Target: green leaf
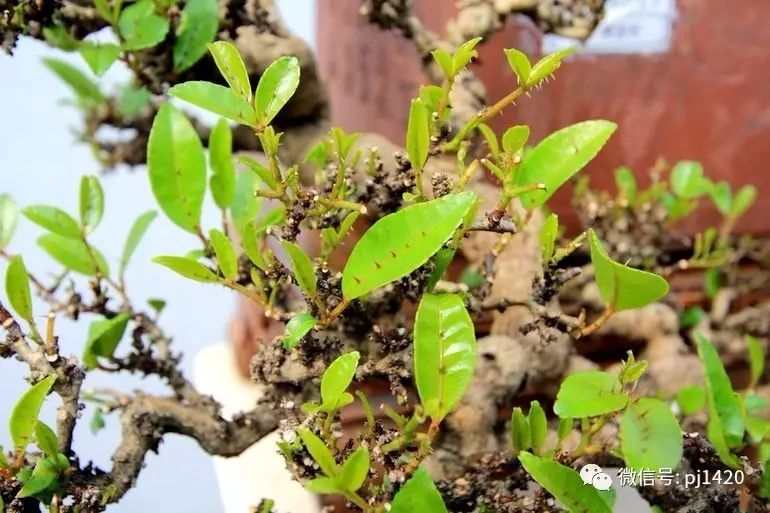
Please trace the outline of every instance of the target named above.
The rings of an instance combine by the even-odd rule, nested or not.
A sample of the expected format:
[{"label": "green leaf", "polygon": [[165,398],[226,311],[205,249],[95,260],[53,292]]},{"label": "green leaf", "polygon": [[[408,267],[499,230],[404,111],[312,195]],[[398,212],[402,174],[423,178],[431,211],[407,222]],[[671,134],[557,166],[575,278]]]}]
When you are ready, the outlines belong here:
[{"label": "green leaf", "polygon": [[650,398],[642,398],[638,402],[630,404],[623,416],[620,426],[621,447],[626,466],[638,471],[649,469],[656,471],[660,469],[674,469],[678,467],[681,461],[683,452],[682,431],[677,420],[666,403],[658,399]]},{"label": "green leaf", "polygon": [[406,137],[406,147],[408,156],[413,168],[417,171],[421,170],[424,166],[428,156],[430,142],[429,115],[421,99],[413,99],[411,104]]},{"label": "green leaf", "polygon": [[721,276],[720,271],[717,267],[713,267],[706,270],[704,278],[704,287],[703,285],[704,292],[709,299],[713,299],[721,287],[721,283],[722,279]]},{"label": "green leaf", "polygon": [[[713,185],[710,191],[710,195],[714,204],[719,211],[721,213],[726,216],[731,213],[733,200],[732,196],[732,192],[729,182],[723,181],[713,184]],[[704,183],[708,184],[708,180],[704,179]]]},{"label": "green leaf", "polygon": [[519,86],[525,86],[527,85],[531,69],[531,64],[527,55],[519,50],[514,48],[504,50],[508,64],[511,69],[517,77]]},{"label": "green leaf", "polygon": [[557,51],[542,58],[533,66],[529,74],[528,83],[528,87],[532,87],[536,85],[541,81],[555,72],[561,65],[565,58],[576,51],[577,47],[574,46]]},{"label": "green leaf", "polygon": [[351,492],[359,490],[363,485],[368,475],[370,467],[370,461],[368,448],[362,445],[347,458],[342,467],[339,480],[344,489]]},{"label": "green leaf", "polygon": [[84,41],[79,47],[79,52],[94,74],[100,77],[108,70],[118,58],[120,54],[120,47],[114,44],[108,43],[96,43],[88,41]]},{"label": "green leaf", "polygon": [[427,471],[420,467],[414,474],[395,495],[391,503],[391,507],[388,513],[415,513],[419,512],[430,513],[447,513],[447,509],[442,497]]},{"label": "green leaf", "polygon": [[105,97],[101,92],[97,84],[94,82],[78,69],[63,61],[57,59],[47,58],[42,60],[46,66],[72,89],[81,105],[91,108],[105,102]]},{"label": "green leaf", "polygon": [[152,96],[148,89],[144,86],[140,87],[133,87],[130,83],[123,88],[120,98],[118,106],[121,114],[127,118],[132,118],[144,109],[149,106]]},{"label": "green leaf", "polygon": [[37,420],[35,428],[35,438],[38,446],[47,456],[56,457],[59,453],[59,441],[55,432],[47,425],[41,421]]},{"label": "green leaf", "polygon": [[251,262],[263,271],[267,270],[268,265],[263,256],[258,237],[255,222],[251,221],[244,226],[240,233],[241,235],[241,244],[245,253]]},{"label": "green leaf", "polygon": [[306,312],[301,312],[293,315],[287,323],[283,337],[283,347],[288,350],[297,345],[300,341],[317,323],[317,319],[312,315]]},{"label": "green leaf", "polygon": [[250,104],[252,100],[252,92],[248,73],[244,63],[237,49],[232,43],[224,41],[218,41],[208,45],[208,48],[220,72],[232,90]]},{"label": "green leaf", "polygon": [[574,419],[567,417],[559,418],[559,422],[557,428],[557,436],[560,441],[565,439],[569,435],[572,430],[574,423]]},{"label": "green leaf", "polygon": [[152,222],[157,216],[157,211],[151,210],[142,214],[135,220],[130,229],[127,237],[124,246],[120,262],[120,267],[119,276],[124,276],[126,268],[138,245]]},{"label": "green leaf", "polygon": [[740,188],[736,194],[730,212],[730,217],[737,218],[743,215],[755,202],[757,195],[757,188],[751,185],[747,185]]},{"label": "green leaf", "polygon": [[633,202],[636,198],[637,192],[637,181],[632,171],[627,167],[624,166],[616,169],[614,176],[616,185],[621,196],[629,202]]},{"label": "green leaf", "polygon": [[456,74],[452,60],[452,55],[445,50],[441,49],[436,49],[431,52],[432,56],[436,62],[443,71],[447,78],[453,78]]},{"label": "green leaf", "polygon": [[745,338],[747,346],[751,380],[750,383],[750,388],[755,387],[764,372],[765,360],[765,353],[764,349],[758,340],[754,337],[747,334]]},{"label": "green leaf", "polygon": [[744,433],[743,417],[740,404],[733,390],[732,385],[717,351],[711,342],[698,332],[694,334],[699,356],[703,364],[706,385],[707,397],[709,402],[719,419],[726,442],[730,446],[737,446],[742,442]]},{"label": "green leaf", "polygon": [[527,418],[520,407],[514,407],[511,419],[511,440],[514,454],[527,450],[531,447],[531,435],[529,423]]},{"label": "green leaf", "polygon": [[529,138],[530,134],[530,128],[525,125],[518,125],[509,128],[505,131],[502,137],[502,145],[506,154],[512,156],[523,149]]},{"label": "green leaf", "polygon": [[681,410],[684,415],[692,415],[703,409],[706,404],[706,392],[701,386],[691,385],[678,390],[676,398]]},{"label": "green leaf", "polygon": [[80,42],[71,35],[66,28],[60,25],[55,25],[43,28],[43,37],[48,44],[56,48],[66,51],[73,51],[78,49]]},{"label": "green leaf", "polygon": [[586,371],[569,375],[561,384],[554,407],[554,412],[560,417],[579,418],[592,417],[620,410],[626,407],[629,397],[623,390],[616,376],[602,371]]},{"label": "green leaf", "polygon": [[113,12],[109,4],[109,0],[93,0],[93,3],[99,13],[104,19],[106,21],[112,23],[114,16]]},{"label": "green leaf", "polygon": [[17,496],[18,498],[31,497],[45,491],[54,485],[57,481],[59,470],[55,462],[48,458],[41,458],[36,464],[29,479],[24,484]]},{"label": "green leaf", "polygon": [[476,357],[476,342],[474,326],[461,298],[453,294],[427,294],[422,297],[415,319],[414,338],[414,374],[418,392],[426,414],[438,422],[446,416],[463,396],[473,376]]},{"label": "green leaf", "polygon": [[9,426],[11,438],[16,450],[22,452],[24,451],[32,435],[36,425],[38,416],[43,403],[47,395],[51,389],[56,379],[54,374],[43,379],[31,387],[26,391],[15,405],[11,414]]},{"label": "green leaf", "polygon": [[261,77],[257,86],[254,101],[258,121],[262,126],[268,125],[286,104],[296,91],[300,78],[300,68],[297,58],[292,56],[284,56],[273,62],[265,71]]},{"label": "green leaf", "polygon": [[87,276],[109,276],[109,268],[103,255],[94,246],[89,247],[83,241],[68,238],[52,233],[42,235],[37,240],[37,244],[51,257],[66,268]]},{"label": "green leaf", "polygon": [[151,298],[147,300],[148,305],[156,312],[158,316],[164,310],[167,304],[165,300],[157,298]]},{"label": "green leaf", "polygon": [[164,40],[169,30],[169,24],[168,20],[156,14],[154,0],[140,0],[124,8],[118,20],[118,31],[122,39],[122,50],[133,51],[153,47]]},{"label": "green leaf", "polygon": [[708,421],[706,429],[707,438],[711,443],[721,460],[728,466],[735,469],[741,468],[741,464],[737,457],[731,452],[722,423],[718,414],[713,400],[709,397],[707,402],[708,410]]},{"label": "green leaf", "polygon": [[196,130],[184,114],[170,103],[165,103],[155,116],[149,136],[147,152],[148,171],[153,193],[159,205],[168,218],[181,228],[195,234],[199,229],[201,212],[206,186],[206,167],[204,151]]},{"label": "green leaf", "polygon": [[131,315],[123,313],[109,319],[94,320],[90,325],[84,351],[83,360],[89,370],[98,367],[98,357],[112,358],[116,349],[120,342],[125,332],[130,316]]},{"label": "green leaf", "polygon": [[23,214],[31,221],[48,230],[53,233],[69,238],[76,239],[80,239],[81,235],[81,230],[76,220],[66,212],[57,207],[45,205],[33,205],[23,209]]},{"label": "green leaf", "polygon": [[106,424],[101,409],[97,407],[94,410],[89,424],[89,428],[92,434],[95,435],[104,428]]},{"label": "green leaf", "polygon": [[186,70],[194,64],[206,53],[207,45],[215,39],[218,27],[219,16],[217,0],[187,0],[181,14],[181,20],[177,30],[177,38],[174,44],[172,55],[174,70],[178,72]]},{"label": "green leaf", "polygon": [[246,126],[254,126],[256,122],[256,116],[254,110],[250,104],[230,88],[204,81],[188,81],[174,86],[168,91],[169,95],[187,102]]},{"label": "green leaf", "polygon": [[482,37],[476,37],[461,44],[455,51],[452,57],[453,70],[455,74],[459,73],[472,59],[478,56],[478,53],[475,48],[482,39]]},{"label": "green leaf", "polygon": [[254,222],[262,207],[262,199],[255,196],[255,192],[259,188],[260,182],[259,178],[254,173],[248,172],[240,172],[236,179],[234,198],[230,208],[234,226],[239,233],[242,233],[247,225]]},{"label": "green leaf", "polygon": [[591,253],[591,259],[594,266],[596,280],[602,298],[605,303],[616,311],[638,308],[645,306],[659,300],[668,293],[669,286],[665,279],[655,274],[625,266],[611,259],[602,245],[593,229],[588,229],[588,237]]},{"label": "green leaf", "polygon": [[29,277],[25,265],[21,256],[16,254],[10,261],[6,270],[5,283],[6,294],[9,300],[11,306],[17,314],[29,323],[33,323],[33,316],[32,301],[29,282]]},{"label": "green leaf", "polygon": [[104,209],[104,193],[101,185],[97,177],[93,176],[81,176],[79,195],[79,210],[81,225],[85,233],[90,233],[97,227],[103,217]]},{"label": "green leaf", "polygon": [[415,204],[381,218],[363,234],[354,247],[343,271],[342,288],[345,300],[351,301],[377,288],[407,275],[422,265],[435,254],[460,225],[476,200],[476,194],[470,190],[462,193],[448,195],[438,199]]},{"label": "green leaf", "polygon": [[435,286],[442,278],[444,274],[453,260],[457,250],[455,247],[443,247],[433,256],[434,269],[431,274],[426,285],[426,292],[432,292]]},{"label": "green leaf", "polygon": [[335,477],[338,473],[338,467],[331,452],[324,442],[316,435],[308,429],[303,427],[298,430],[300,438],[313,459],[319,466],[324,474],[329,477]]},{"label": "green leaf", "polygon": [[19,215],[19,210],[15,202],[9,194],[0,194],[0,249],[5,248],[11,240],[15,231]]},{"label": "green leaf", "polygon": [[542,249],[542,260],[544,265],[548,265],[552,258],[556,247],[556,242],[558,234],[559,224],[557,214],[553,213],[546,218],[540,231],[540,245]]},{"label": "green leaf", "polygon": [[531,443],[534,453],[539,454],[541,453],[548,433],[547,424],[547,418],[544,410],[538,401],[532,401],[530,407],[527,419],[529,424]]},{"label": "green leaf", "polygon": [[552,133],[527,153],[515,177],[517,188],[542,182],[547,189],[528,192],[520,196],[523,206],[528,209],[543,205],[562,185],[594,158],[617,128],[615,123],[602,120],[593,120],[575,124]]},{"label": "green leaf", "polygon": [[483,123],[479,123],[477,129],[481,132],[487,143],[488,148],[491,155],[495,160],[499,158],[500,149],[496,134],[492,128],[488,125]]},{"label": "green leaf", "polygon": [[220,280],[218,276],[207,267],[190,258],[174,256],[159,256],[152,259],[153,262],[160,264],[168,268],[184,277],[203,283],[218,283]]},{"label": "green leaf", "polygon": [[353,351],[342,355],[337,358],[331,363],[322,376],[321,385],[322,410],[329,412],[335,411],[343,406],[347,400],[346,391],[353,379],[360,357],[359,352]]},{"label": "green leaf", "polygon": [[304,483],[305,488],[312,493],[323,494],[343,494],[345,491],[342,486],[337,477],[320,477],[308,481]]},{"label": "green leaf", "polygon": [[220,118],[212,130],[209,139],[209,157],[212,174],[210,178],[210,189],[215,202],[220,209],[224,210],[231,205],[234,197],[236,177],[232,154],[232,134],[229,126],[225,118]]},{"label": "green leaf", "polygon": [[680,327],[685,328],[691,328],[697,326],[701,321],[707,314],[701,307],[687,307],[683,312],[680,319]]},{"label": "green leaf", "polygon": [[249,168],[250,171],[258,177],[273,190],[277,189],[278,185],[270,170],[255,159],[244,155],[237,156],[238,163],[242,164]]},{"label": "green leaf", "polygon": [[560,502],[570,513],[611,513],[611,509],[601,497],[598,491],[592,486],[585,485],[577,472],[554,460],[542,458],[526,452],[522,452],[517,456],[524,468],[537,482]]},{"label": "green leaf", "polygon": [[317,290],[317,278],[311,258],[295,243],[281,239],[281,244],[288,255],[291,263],[292,272],[300,288],[310,297],[315,297]]},{"label": "green leaf", "polygon": [[672,189],[677,196],[686,199],[694,199],[710,192],[712,188],[710,181],[703,176],[703,168],[700,163],[692,161],[679,161],[673,167],[670,181]]},{"label": "green leaf", "polygon": [[225,278],[233,281],[237,277],[238,269],[237,257],[232,243],[226,235],[217,229],[211,229],[209,233],[210,240],[216,256],[218,266]]}]

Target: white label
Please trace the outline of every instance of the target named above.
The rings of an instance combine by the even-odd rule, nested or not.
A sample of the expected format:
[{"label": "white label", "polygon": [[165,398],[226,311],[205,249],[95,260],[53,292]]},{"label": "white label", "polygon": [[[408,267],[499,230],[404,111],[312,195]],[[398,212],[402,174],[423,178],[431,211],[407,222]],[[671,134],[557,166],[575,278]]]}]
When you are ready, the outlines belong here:
[{"label": "white label", "polygon": [[546,54],[568,46],[582,45],[581,54],[651,54],[668,52],[672,36],[672,27],[677,15],[675,0],[606,0],[604,17],[590,37],[583,43],[574,39],[552,34],[543,37],[542,52]]}]

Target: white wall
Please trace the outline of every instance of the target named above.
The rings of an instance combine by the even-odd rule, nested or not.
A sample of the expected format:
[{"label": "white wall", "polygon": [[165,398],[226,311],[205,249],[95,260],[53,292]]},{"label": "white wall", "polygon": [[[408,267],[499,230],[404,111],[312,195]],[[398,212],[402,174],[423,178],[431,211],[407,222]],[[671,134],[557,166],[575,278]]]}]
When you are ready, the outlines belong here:
[{"label": "white wall", "polygon": [[[0,53],[0,193],[10,193],[20,205],[39,203],[56,205],[75,213],[77,208],[77,184],[80,175],[97,173],[99,169],[88,148],[76,142],[71,130],[81,121],[74,109],[60,104],[71,95],[64,85],[42,66],[41,58],[54,55],[86,69],[79,57],[54,51],[35,41],[22,40],[12,58]],[[180,278],[150,262],[151,257],[160,254],[181,254],[196,246],[196,241],[160,215],[153,224],[134,258],[127,276],[130,293],[137,303],[151,297],[161,297],[169,301],[161,323],[175,338],[174,347],[187,353],[182,367],[191,373],[191,355],[201,348],[226,336],[226,323],[234,305],[234,295],[215,287],[198,285]],[[150,455],[137,487],[109,511],[115,512],[164,511],[221,512],[211,460],[190,440],[180,437],[168,437],[157,455]],[[107,205],[105,217],[92,239],[115,267],[128,228],[138,214],[155,206],[144,169],[120,169],[103,180]],[[88,430],[89,406],[77,431],[75,448],[84,461],[91,459],[103,468],[109,467],[109,457],[119,438],[117,418],[108,417],[106,429],[94,437]],[[17,362],[1,360],[0,368],[0,444],[9,446],[5,423],[14,402],[26,387],[24,367]],[[59,269],[34,243],[42,231],[23,218],[8,251],[23,254],[28,268],[41,277]],[[311,0],[278,0],[293,32],[310,41],[315,39],[315,2]],[[128,390],[140,388],[162,393],[166,390],[156,381],[142,381],[129,377],[92,373],[85,386],[106,386]],[[76,324],[61,322],[58,330],[63,353],[81,354],[88,321]],[[126,78],[123,70],[114,69],[105,77],[104,84],[117,84]],[[209,201],[203,218],[213,227],[217,217]],[[55,400],[50,398],[44,416],[52,423]],[[38,314],[46,314],[42,305],[36,305]],[[0,276],[4,276],[5,263],[0,265]]]}]

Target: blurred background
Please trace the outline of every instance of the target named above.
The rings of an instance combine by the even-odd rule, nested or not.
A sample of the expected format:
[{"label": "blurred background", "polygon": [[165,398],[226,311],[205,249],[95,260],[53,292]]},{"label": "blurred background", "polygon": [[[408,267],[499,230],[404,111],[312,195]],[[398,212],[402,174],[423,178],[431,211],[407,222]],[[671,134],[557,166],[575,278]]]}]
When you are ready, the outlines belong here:
[{"label": "blurred background", "polygon": [[[584,119],[605,118],[618,122],[620,130],[592,165],[592,183],[610,187],[613,168],[625,164],[633,167],[641,181],[659,156],[673,162],[684,157],[702,161],[710,178],[728,180],[735,186],[751,182],[760,189],[754,213],[743,220],[738,231],[762,235],[770,231],[770,203],[762,199],[770,190],[764,167],[770,159],[770,89],[766,80],[770,64],[770,32],[764,27],[770,11],[768,0],[745,0],[738,5],[724,0],[609,0],[606,19],[554,82],[498,119],[497,128],[517,123],[532,124],[536,141],[548,132]],[[76,211],[78,176],[100,172],[89,148],[75,143],[72,129],[81,121],[77,112],[60,101],[71,96],[65,85],[42,65],[41,59],[53,55],[86,69],[79,56],[55,51],[39,42],[22,39],[13,58],[0,53],[0,192],[10,193],[19,204],[45,203]],[[290,29],[319,51],[319,64],[331,96],[334,122],[347,130],[380,132],[400,144],[410,99],[423,81],[413,47],[396,35],[380,31],[360,19],[357,0],[277,0]],[[181,253],[196,246],[196,240],[159,215],[142,242],[127,275],[129,290],[136,301],[159,297],[169,302],[161,322],[176,338],[175,346],[187,355],[182,366],[190,374],[193,355],[204,346],[223,340],[236,301],[231,293],[183,280],[149,261],[154,255]],[[113,511],[222,511],[211,461],[193,442],[171,435],[162,446],[160,456],[151,455],[137,485]],[[156,207],[143,169],[119,170],[103,180],[107,205],[105,218],[93,238],[111,262],[117,261],[127,230],[138,213]],[[514,81],[503,58],[502,48],[517,47],[533,56],[575,43],[565,36],[544,36],[528,20],[516,19],[484,45],[475,70],[486,84],[491,99],[501,97]],[[92,436],[85,421],[79,425],[74,450],[104,467],[119,437],[117,421],[108,417],[106,429]],[[40,231],[24,218],[9,250],[24,254],[27,266],[40,276],[57,271],[57,266],[35,246]],[[7,412],[26,386],[23,366],[0,360],[0,412]],[[454,1],[415,0],[416,12],[429,27],[439,31],[455,13]],[[159,383],[93,373],[86,385],[163,390]],[[64,353],[81,353],[87,324],[62,324],[59,329]],[[680,229],[691,234],[715,222],[713,209],[693,218]],[[568,222],[571,218],[568,189],[556,197],[556,208]],[[105,84],[118,84],[127,77],[118,65],[106,75]],[[210,201],[205,216],[212,221],[218,217]],[[8,442],[5,428],[0,429],[0,445]]]}]

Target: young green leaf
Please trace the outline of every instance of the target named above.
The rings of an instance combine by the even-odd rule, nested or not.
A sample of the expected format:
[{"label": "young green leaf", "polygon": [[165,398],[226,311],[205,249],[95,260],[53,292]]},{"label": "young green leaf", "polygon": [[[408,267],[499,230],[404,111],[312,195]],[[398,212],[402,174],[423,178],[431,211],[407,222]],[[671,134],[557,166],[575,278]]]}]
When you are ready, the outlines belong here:
[{"label": "young green leaf", "polygon": [[747,185],[740,188],[736,194],[729,214],[732,218],[737,218],[741,216],[752,206],[756,199],[757,195],[757,188],[751,185]]},{"label": "young green leaf", "polygon": [[353,401],[352,395],[346,392],[346,391],[353,379],[359,361],[360,355],[356,350],[342,355],[335,359],[329,366],[322,376],[321,385],[322,410],[328,412],[335,411],[343,406]]},{"label": "young green leaf", "polygon": [[686,199],[694,199],[710,192],[712,188],[710,181],[703,176],[703,168],[700,163],[692,161],[679,161],[674,166],[671,173],[671,187],[675,194],[680,197]]},{"label": "young green leaf", "polygon": [[35,438],[38,446],[47,456],[56,457],[59,453],[59,441],[55,432],[47,425],[41,421],[38,420],[35,428]]},{"label": "young green leaf", "polygon": [[45,205],[33,205],[23,209],[23,213],[29,220],[50,231],[61,236],[74,239],[80,239],[81,235],[81,230],[76,220],[66,212],[57,207]]},{"label": "young green leaf", "polygon": [[700,324],[701,321],[708,315],[703,308],[699,307],[687,307],[683,312],[680,319],[680,327],[685,329],[694,327]]},{"label": "young green leaf", "polygon": [[562,185],[594,158],[617,128],[615,123],[602,120],[594,120],[581,122],[559,130],[546,137],[526,155],[515,177],[517,188],[541,182],[547,189],[528,192],[521,196],[522,205],[528,209],[543,205]]},{"label": "young green leaf", "polygon": [[185,277],[203,283],[218,283],[220,280],[218,276],[207,267],[190,258],[174,256],[159,256],[152,259],[153,262],[160,264]]},{"label": "young green leaf", "polygon": [[127,118],[133,118],[144,109],[149,106],[152,96],[148,89],[144,86],[140,87],[135,87],[130,83],[123,88],[119,101],[118,106],[121,115]]},{"label": "young green leaf", "polygon": [[247,224],[255,222],[257,216],[262,208],[262,198],[255,196],[255,192],[259,188],[260,182],[259,177],[250,172],[240,172],[237,176],[235,186],[234,197],[230,208],[234,226],[239,233],[243,233]]},{"label": "young green leaf", "polygon": [[264,258],[258,237],[255,220],[247,223],[240,232],[241,236],[241,244],[245,253],[251,262],[263,271],[267,270],[268,265]]},{"label": "young green leaf", "polygon": [[210,187],[213,198],[217,206],[223,210],[229,208],[233,201],[235,190],[236,176],[232,153],[232,134],[229,126],[225,118],[220,118],[212,130],[209,139],[209,159],[212,172],[210,179]]},{"label": "young green leaf", "polygon": [[16,254],[10,261],[6,270],[5,282],[6,294],[11,306],[17,314],[29,323],[33,323],[33,315],[32,302],[29,281],[29,277],[25,265],[21,256]]},{"label": "young green leaf", "polygon": [[298,434],[311,456],[318,465],[324,474],[329,477],[335,477],[339,471],[338,467],[331,452],[324,442],[316,435],[308,429],[303,427],[298,430]]},{"label": "young green leaf", "polygon": [[713,299],[721,287],[722,279],[719,268],[713,267],[705,271],[703,288],[704,292],[709,299]]},{"label": "young green leaf", "polygon": [[111,359],[124,334],[129,320],[130,320],[130,315],[123,313],[109,319],[94,320],[90,325],[84,350],[83,361],[88,369],[93,369],[98,367],[98,357]]},{"label": "young green leaf", "polygon": [[304,483],[305,488],[312,493],[323,494],[341,494],[345,493],[341,483],[339,477],[321,477],[312,479]]},{"label": "young green leaf", "polygon": [[556,461],[539,457],[527,452],[519,452],[518,458],[527,472],[545,489],[552,495],[571,513],[611,513],[611,509],[601,497],[597,489],[592,486],[586,486],[577,472]]},{"label": "young green leaf", "polygon": [[244,155],[240,155],[236,159],[238,163],[242,164],[247,167],[250,171],[258,177],[271,189],[275,190],[278,186],[277,182],[268,168],[255,159]]},{"label": "young green leaf", "polygon": [[[69,52],[79,49],[80,42],[70,34],[68,30],[59,24],[43,28],[43,36],[46,42],[53,47]],[[100,2],[104,0],[96,0]]]},{"label": "young green leaf", "polygon": [[99,14],[103,17],[105,21],[112,23],[115,17],[112,9],[109,4],[111,2],[108,0],[93,0],[94,6]]},{"label": "young green leaf", "polygon": [[93,435],[95,435],[104,428],[106,424],[101,409],[98,407],[94,409],[93,414],[90,421],[89,425],[89,429]]},{"label": "young green leaf", "polygon": [[547,418],[544,410],[538,401],[532,401],[530,407],[527,419],[529,424],[531,443],[534,454],[541,454],[548,432],[547,427]]},{"label": "young green leaf", "polygon": [[674,469],[678,467],[681,461],[683,452],[682,431],[677,420],[666,403],[658,399],[652,398],[642,398],[638,402],[630,404],[623,416],[620,426],[621,447],[626,466],[638,471],[646,469],[656,470],[666,468]]},{"label": "young green leaf", "polygon": [[[710,195],[714,204],[719,212],[726,216],[731,213],[733,200],[732,195],[732,191],[729,183],[725,181],[721,181],[713,184],[710,191]],[[708,180],[704,178],[703,181],[708,185]]]},{"label": "young green leaf", "polygon": [[531,435],[529,423],[527,418],[520,407],[515,407],[513,410],[511,420],[511,440],[514,454],[527,450],[531,447]]},{"label": "young green leaf", "polygon": [[669,286],[665,279],[655,274],[625,266],[611,259],[602,245],[593,229],[588,229],[588,236],[592,262],[594,266],[596,280],[601,296],[605,303],[615,311],[618,311],[643,307],[660,299],[668,293]]},{"label": "young green leaf", "polygon": [[80,54],[86,62],[94,74],[100,77],[107,71],[118,58],[120,54],[120,47],[114,44],[108,43],[96,43],[88,41],[84,41],[78,48]]},{"label": "young green leaf", "polygon": [[232,90],[250,104],[252,100],[252,92],[248,73],[244,63],[237,49],[232,43],[224,41],[218,41],[208,45],[208,48],[220,72]]},{"label": "young green leaf", "polygon": [[764,371],[765,363],[765,353],[764,349],[758,340],[754,337],[747,334],[745,338],[748,352],[748,358],[750,366],[750,373],[751,379],[750,384],[750,388],[754,388],[756,386]]},{"label": "young green leaf", "polygon": [[109,276],[109,268],[103,255],[93,246],[87,246],[83,241],[64,237],[53,233],[43,235],[37,239],[37,243],[49,256],[68,269],[86,276]]},{"label": "young green leaf", "polygon": [[564,440],[568,436],[572,430],[574,423],[574,419],[567,417],[561,417],[559,421],[557,428],[557,436],[560,441]]},{"label": "young green leaf", "polygon": [[292,272],[299,287],[310,297],[315,297],[317,290],[317,278],[311,258],[305,253],[303,249],[296,244],[286,240],[281,240],[280,242],[290,259]]},{"label": "young green leaf", "polygon": [[153,47],[164,40],[169,30],[169,21],[155,13],[155,2],[151,0],[139,0],[124,8],[119,16],[117,28],[122,40],[122,50],[133,51]]},{"label": "young green leaf", "polygon": [[218,266],[225,278],[233,281],[237,277],[238,269],[237,257],[234,249],[232,243],[226,235],[217,229],[211,229],[209,233],[210,240],[216,256]]},{"label": "young green leaf", "polygon": [[678,390],[676,398],[681,410],[684,415],[691,415],[701,410],[706,404],[706,395],[705,391],[701,386],[691,385]]},{"label": "young green leaf", "polygon": [[523,149],[529,138],[530,134],[530,130],[529,126],[523,125],[519,125],[508,128],[503,134],[502,141],[503,150],[510,156],[512,156]]},{"label": "young green leaf", "polygon": [[632,171],[627,167],[624,166],[616,169],[614,176],[616,185],[621,196],[628,202],[632,202],[636,199],[637,191],[637,181]]},{"label": "young green leaf", "polygon": [[423,102],[419,98],[412,100],[411,104],[406,137],[406,147],[408,156],[413,168],[419,172],[424,166],[428,156],[430,141],[429,114]]},{"label": "young green leaf", "polygon": [[149,136],[147,152],[148,171],[153,193],[159,205],[168,218],[182,229],[194,233],[198,232],[206,184],[206,167],[204,151],[196,130],[184,114],[170,103],[165,103],[155,116]]},{"label": "young green leaf", "polygon": [[498,141],[497,136],[493,129],[488,125],[484,123],[479,123],[477,128],[482,134],[487,143],[488,148],[491,155],[496,161],[499,158],[500,150]]},{"label": "young green leaf", "polygon": [[31,387],[26,391],[15,405],[11,414],[9,425],[11,438],[17,451],[24,451],[32,435],[35,428],[40,410],[45,399],[56,379],[54,374],[43,379]]},{"label": "young green leaf", "polygon": [[169,95],[187,102],[246,126],[254,126],[256,122],[256,115],[251,105],[231,89],[220,85],[202,81],[188,81],[174,86],[168,91]]},{"label": "young green leaf", "polygon": [[455,247],[442,247],[435,255],[433,258],[434,268],[430,275],[426,285],[426,292],[431,293],[435,286],[442,278],[444,274],[453,260],[457,250]]},{"label": "young green leaf", "polygon": [[207,45],[215,39],[218,27],[219,15],[217,0],[188,0],[182,10],[180,23],[177,30],[177,36],[172,53],[173,66],[176,72],[184,71],[193,65],[206,53]]},{"label": "young green leaf", "polygon": [[453,234],[463,221],[464,217],[476,201],[476,194],[470,190],[462,193],[448,195],[438,199],[415,204],[381,218],[363,234],[353,249],[343,271],[342,288],[345,300],[350,301],[408,274],[429,260]]},{"label": "young green leaf", "polygon": [[301,313],[294,314],[291,319],[287,322],[285,332],[283,336],[283,347],[288,350],[297,345],[300,341],[317,323],[317,319],[312,315],[306,312],[299,312]]},{"label": "young green leaf", "polygon": [[573,46],[559,50],[540,59],[537,63],[533,65],[528,77],[528,87],[532,87],[536,85],[541,81],[554,73],[561,65],[565,58],[576,51],[577,47]]},{"label": "young green leaf", "polygon": [[414,474],[395,495],[391,503],[391,507],[388,513],[415,513],[419,512],[432,513],[448,513],[442,497],[427,471],[420,467]]},{"label": "young green leaf", "polygon": [[9,194],[0,194],[0,250],[6,247],[12,238],[15,231],[19,215],[19,210],[15,202]]},{"label": "young green leaf", "polygon": [[369,452],[367,446],[361,445],[358,449],[351,454],[344,463],[340,472],[339,481],[346,491],[354,492],[362,487],[369,473],[370,463]]},{"label": "young green leaf", "polygon": [[39,459],[30,476],[26,481],[18,493],[17,497],[22,498],[31,497],[46,491],[56,483],[59,473],[59,469],[53,459],[46,458]]},{"label": "young green leaf", "polygon": [[105,98],[98,86],[80,70],[63,61],[57,59],[47,58],[42,60],[45,65],[72,89],[81,105],[88,108],[94,107],[104,102]]},{"label": "young green leaf", "polygon": [[137,247],[153,220],[157,217],[157,211],[151,210],[142,214],[135,220],[130,229],[127,237],[124,246],[120,262],[119,276],[123,277],[127,266]]},{"label": "young green leaf", "polygon": [[724,427],[716,409],[713,399],[709,397],[707,402],[708,410],[708,420],[706,428],[707,439],[708,438],[721,460],[728,466],[735,469],[741,468],[741,463],[737,457],[731,452]]},{"label": "young green leaf", "polygon": [[415,319],[414,338],[414,374],[418,392],[426,414],[439,423],[454,407],[464,394],[473,376],[476,357],[476,340],[473,324],[461,298],[453,294],[427,294],[422,297]]},{"label": "young green leaf", "polygon": [[732,385],[717,351],[711,342],[698,332],[695,336],[699,356],[703,364],[708,402],[718,417],[726,442],[730,447],[739,445],[743,439],[744,431],[743,415],[740,404],[733,390]]},{"label": "young green leaf", "polygon": [[557,214],[553,213],[546,218],[540,231],[540,245],[542,249],[542,261],[544,265],[548,265],[553,257],[556,246],[559,226]]},{"label": "young green leaf", "polygon": [[431,52],[432,56],[436,62],[443,71],[447,78],[453,78],[456,74],[452,60],[452,55],[444,49],[436,49]]},{"label": "young green leaf", "polygon": [[531,64],[528,56],[519,50],[514,48],[504,50],[508,64],[511,69],[517,77],[519,86],[526,86],[528,82],[531,69]]},{"label": "young green leaf", "polygon": [[257,86],[254,101],[257,118],[260,124],[264,126],[270,123],[291,98],[297,89],[300,78],[300,69],[298,59],[292,56],[284,56],[273,62],[265,71],[261,77]]},{"label": "young green leaf", "polygon": [[624,392],[617,377],[606,372],[598,371],[586,371],[569,375],[561,384],[554,407],[554,411],[559,417],[580,418],[591,417],[613,412],[625,408],[629,400],[628,394]]},{"label": "young green leaf", "polygon": [[482,39],[482,37],[476,37],[461,44],[455,51],[452,57],[453,70],[455,74],[459,73],[472,59],[478,56],[478,53],[475,48]]},{"label": "young green leaf", "polygon": [[80,181],[79,200],[79,210],[81,225],[85,233],[90,233],[97,227],[102,218],[104,211],[104,193],[101,185],[97,177],[93,176],[83,176]]}]

